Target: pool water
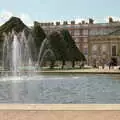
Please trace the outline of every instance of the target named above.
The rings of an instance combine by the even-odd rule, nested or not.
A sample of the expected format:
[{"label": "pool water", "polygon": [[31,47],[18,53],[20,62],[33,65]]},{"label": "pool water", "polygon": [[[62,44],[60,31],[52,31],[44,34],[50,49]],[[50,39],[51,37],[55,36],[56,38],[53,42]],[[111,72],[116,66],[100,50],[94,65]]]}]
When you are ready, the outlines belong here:
[{"label": "pool water", "polygon": [[91,104],[89,103],[96,104],[94,103],[101,104],[120,104],[120,75],[114,74],[66,74],[62,75],[54,74],[52,75],[44,75],[24,76],[15,77],[9,76],[0,78],[0,103],[22,103],[43,104]]}]

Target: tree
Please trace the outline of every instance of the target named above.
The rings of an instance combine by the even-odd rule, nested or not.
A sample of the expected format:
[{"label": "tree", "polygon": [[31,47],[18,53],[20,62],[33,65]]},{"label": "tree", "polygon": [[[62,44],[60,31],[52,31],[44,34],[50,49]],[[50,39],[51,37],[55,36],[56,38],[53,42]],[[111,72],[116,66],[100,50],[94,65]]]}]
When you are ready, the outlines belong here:
[{"label": "tree", "polygon": [[41,28],[39,23],[35,21],[34,24],[33,31],[33,35],[36,46],[37,50],[37,55],[39,53],[40,47],[43,41],[46,37],[46,35],[43,29]]},{"label": "tree", "polygon": [[72,63],[72,67],[76,66],[75,65],[75,61],[85,61],[86,60],[84,55],[80,52],[75,43],[73,39],[68,30],[64,29],[62,31],[61,29],[61,34],[62,34],[64,39],[66,42],[66,46],[68,54],[68,61],[69,59]]},{"label": "tree", "polygon": [[11,17],[9,20],[0,27],[0,34],[1,36],[4,32],[7,33],[12,32],[12,30],[13,30],[18,33],[18,32],[22,32],[25,28],[26,31],[30,31],[30,29],[22,22],[20,18],[15,17]]},{"label": "tree", "polygon": [[56,58],[56,60],[61,60],[62,62],[62,68],[63,68],[65,64],[65,60],[67,59],[67,51],[66,46],[67,48],[66,43],[64,40],[62,35],[58,32],[54,31],[55,32],[52,32],[48,37],[49,42],[50,40],[51,48],[55,54]]}]

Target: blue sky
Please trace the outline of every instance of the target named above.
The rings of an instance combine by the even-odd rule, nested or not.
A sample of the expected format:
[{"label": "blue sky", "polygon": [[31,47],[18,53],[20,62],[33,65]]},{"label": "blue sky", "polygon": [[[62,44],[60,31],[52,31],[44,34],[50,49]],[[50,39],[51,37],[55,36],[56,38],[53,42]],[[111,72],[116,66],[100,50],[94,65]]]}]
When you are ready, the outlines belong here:
[{"label": "blue sky", "polygon": [[20,17],[25,23],[30,24],[31,24],[33,20],[36,20],[44,22],[44,21],[48,21],[67,20],[71,20],[76,19],[74,20],[79,21],[82,19],[87,19],[91,17],[92,18],[96,19],[96,22],[105,22],[105,20],[108,16],[112,16],[117,20],[119,20],[120,14],[120,0],[0,0],[0,22],[1,24],[8,19],[12,15]]}]

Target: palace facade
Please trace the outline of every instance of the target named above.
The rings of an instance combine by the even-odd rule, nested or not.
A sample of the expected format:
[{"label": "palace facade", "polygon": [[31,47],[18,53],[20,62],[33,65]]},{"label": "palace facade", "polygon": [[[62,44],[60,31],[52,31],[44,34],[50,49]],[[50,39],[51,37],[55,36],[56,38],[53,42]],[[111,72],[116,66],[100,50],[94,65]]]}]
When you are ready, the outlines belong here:
[{"label": "palace facade", "polygon": [[108,23],[94,23],[94,21],[93,19],[89,19],[89,22],[87,23],[84,21],[83,21],[80,23],[76,24],[75,21],[71,21],[69,25],[67,21],[62,22],[64,23],[62,25],[60,22],[56,22],[56,24],[52,23],[39,23],[44,30],[45,30],[46,34],[48,34],[53,31],[55,30],[66,29],[68,30],[74,39],[77,46],[82,53],[86,56],[87,62],[89,65],[93,65],[95,62],[99,64],[102,59],[106,65],[111,58],[111,57],[115,57],[118,61],[119,65],[120,64],[119,60],[120,50],[120,31],[119,33],[120,26],[120,22],[118,21],[112,21],[114,20],[110,17]]}]

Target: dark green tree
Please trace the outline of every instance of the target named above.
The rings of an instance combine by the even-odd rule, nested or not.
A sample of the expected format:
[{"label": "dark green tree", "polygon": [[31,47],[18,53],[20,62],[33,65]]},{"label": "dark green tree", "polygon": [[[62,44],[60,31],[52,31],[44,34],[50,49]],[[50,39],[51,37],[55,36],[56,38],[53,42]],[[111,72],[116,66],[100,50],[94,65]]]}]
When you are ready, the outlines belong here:
[{"label": "dark green tree", "polygon": [[68,54],[68,61],[69,59],[72,63],[72,67],[76,66],[75,65],[75,61],[85,61],[86,60],[84,55],[80,52],[76,45],[74,40],[70,34],[68,30],[64,29],[60,31],[62,32],[61,33],[63,36],[65,42],[66,40],[66,46]]},{"label": "dark green tree", "polygon": [[34,22],[33,32],[34,40],[36,45],[37,51],[37,55],[39,53],[40,47],[43,41],[46,37],[46,35],[44,31],[41,27],[39,23],[38,22]]},{"label": "dark green tree", "polygon": [[13,30],[18,33],[18,32],[22,32],[25,28],[26,31],[30,31],[30,29],[22,22],[20,18],[15,17],[11,17],[8,21],[1,26],[0,27],[0,34],[1,36],[3,32],[8,33],[13,31],[11,30]]},{"label": "dark green tree", "polygon": [[53,32],[48,36],[48,40],[50,41],[51,47],[54,53],[55,53],[56,59],[57,60],[63,61],[62,62],[62,68],[63,68],[65,64],[65,60],[67,59],[67,50],[66,46],[67,48],[66,43],[64,40],[62,35],[58,32],[55,31]]}]

